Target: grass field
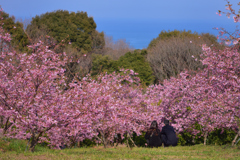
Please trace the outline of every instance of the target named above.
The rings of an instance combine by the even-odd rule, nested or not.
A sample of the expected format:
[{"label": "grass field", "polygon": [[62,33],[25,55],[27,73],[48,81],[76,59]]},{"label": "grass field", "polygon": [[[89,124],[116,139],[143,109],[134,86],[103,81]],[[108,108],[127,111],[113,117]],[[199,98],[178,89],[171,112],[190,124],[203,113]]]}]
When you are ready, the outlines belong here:
[{"label": "grass field", "polygon": [[30,159],[34,160],[43,159],[47,160],[50,159],[59,159],[63,160],[80,159],[103,159],[101,160],[110,159],[144,159],[148,160],[153,159],[240,159],[240,147],[232,147],[227,145],[223,146],[205,146],[201,145],[187,146],[182,146],[163,148],[164,147],[156,148],[134,148],[130,149],[122,145],[115,148],[109,148],[105,149],[101,146],[95,147],[81,148],[77,148],[58,150],[53,150],[46,147],[36,146],[36,152],[32,153],[28,151],[25,151],[26,147],[26,141],[15,141],[17,140],[6,141],[0,140],[0,160],[11,159]]}]

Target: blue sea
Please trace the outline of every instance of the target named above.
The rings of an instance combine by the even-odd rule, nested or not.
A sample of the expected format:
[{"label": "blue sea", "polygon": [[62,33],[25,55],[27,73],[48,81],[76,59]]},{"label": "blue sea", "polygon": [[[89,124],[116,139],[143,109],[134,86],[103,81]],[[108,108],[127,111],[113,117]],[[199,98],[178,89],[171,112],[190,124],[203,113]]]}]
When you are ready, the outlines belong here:
[{"label": "blue sea", "polygon": [[218,35],[218,31],[213,29],[214,27],[218,27],[218,28],[222,27],[226,29],[230,32],[234,32],[236,28],[236,23],[234,23],[232,19],[228,19],[220,21],[214,20],[216,21],[206,20],[174,20],[140,19],[114,19],[94,18],[97,25],[97,30],[101,32],[102,31],[108,36],[112,36],[113,40],[124,39],[133,47],[136,49],[142,49],[147,47],[152,39],[158,37],[159,33],[164,30],[166,31],[170,30],[171,31],[176,29],[179,30],[187,30],[185,31],[191,30],[192,32],[205,33],[210,33],[216,36]]}]

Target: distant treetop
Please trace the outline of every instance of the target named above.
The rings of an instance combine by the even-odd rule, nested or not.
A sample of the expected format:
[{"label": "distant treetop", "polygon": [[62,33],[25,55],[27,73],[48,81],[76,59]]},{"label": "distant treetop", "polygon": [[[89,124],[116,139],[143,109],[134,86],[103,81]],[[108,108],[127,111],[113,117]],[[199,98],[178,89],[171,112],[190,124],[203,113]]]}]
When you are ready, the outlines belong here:
[{"label": "distant treetop", "polygon": [[19,22],[15,22],[15,18],[14,16],[10,17],[9,14],[6,13],[0,10],[1,17],[4,19],[0,19],[0,23],[3,24],[2,26],[5,31],[11,35],[11,45],[16,49],[14,50],[20,51],[22,52],[27,50],[27,46],[29,43],[28,37],[23,28],[23,24]]},{"label": "distant treetop", "polygon": [[64,10],[59,10],[52,12],[48,12],[32,19],[31,24],[27,26],[26,30],[31,39],[33,40],[42,36],[46,36],[47,35],[53,37],[59,44],[63,39],[66,44],[70,42],[72,46],[80,51],[85,51],[89,52],[95,48],[99,48],[104,45],[98,41],[103,42],[100,40],[96,40],[96,38],[101,39],[104,37],[103,33],[98,33],[96,30],[96,24],[92,17],[88,17],[87,13],[78,11],[77,13]]},{"label": "distant treetop", "polygon": [[193,40],[199,38],[200,36],[202,40],[203,39],[206,43],[212,45],[210,44],[215,44],[215,46],[218,42],[217,43],[217,38],[215,36],[208,33],[203,33],[199,34],[196,32],[193,33],[191,30],[185,31],[186,30],[181,31],[177,30],[171,31],[170,30],[168,31],[163,30],[163,32],[162,30],[158,37],[153,39],[150,43],[148,47],[148,49],[152,48],[152,47],[156,46],[157,43],[161,40],[166,40],[170,38],[176,37],[184,39],[185,38],[192,38]]}]

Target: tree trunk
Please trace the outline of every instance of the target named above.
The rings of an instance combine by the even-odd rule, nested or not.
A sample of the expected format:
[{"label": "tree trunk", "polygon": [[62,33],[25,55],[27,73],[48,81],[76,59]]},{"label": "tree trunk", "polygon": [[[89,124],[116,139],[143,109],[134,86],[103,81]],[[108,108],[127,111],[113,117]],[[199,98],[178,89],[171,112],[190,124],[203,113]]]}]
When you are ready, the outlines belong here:
[{"label": "tree trunk", "polygon": [[105,138],[104,138],[103,142],[104,146],[104,148],[107,148],[107,142]]},{"label": "tree trunk", "polygon": [[0,120],[1,118],[0,124],[1,129],[2,128],[4,124],[4,117],[2,116],[0,116],[1,117]]},{"label": "tree trunk", "polygon": [[35,134],[33,132],[31,139],[31,143],[30,148],[29,148],[31,152],[34,152],[36,144],[38,143],[39,138],[42,134],[44,132],[39,132],[41,133]]},{"label": "tree trunk", "polygon": [[128,137],[131,141],[136,148],[137,146],[136,145],[129,134],[130,133],[126,133],[128,134]]},{"label": "tree trunk", "polygon": [[37,140],[35,136],[32,136],[31,145],[30,143],[30,148],[29,148],[31,152],[34,152],[35,147],[37,143]]},{"label": "tree trunk", "polygon": [[205,132],[204,135],[204,145],[206,145],[207,138],[208,136],[208,132]]},{"label": "tree trunk", "polygon": [[102,132],[100,132],[102,139],[101,139],[103,143],[105,149],[106,147],[107,149],[107,141],[104,133]]},{"label": "tree trunk", "polygon": [[128,137],[127,140],[127,147],[131,147],[129,145]]},{"label": "tree trunk", "polygon": [[81,142],[79,140],[78,142],[78,148],[82,147],[81,146]]},{"label": "tree trunk", "polygon": [[238,137],[239,135],[240,137],[240,131],[239,129],[233,141],[232,142],[232,146],[236,145],[236,141]]},{"label": "tree trunk", "polygon": [[3,134],[6,134],[7,131],[13,123],[9,123],[9,118],[7,118],[4,128]]}]

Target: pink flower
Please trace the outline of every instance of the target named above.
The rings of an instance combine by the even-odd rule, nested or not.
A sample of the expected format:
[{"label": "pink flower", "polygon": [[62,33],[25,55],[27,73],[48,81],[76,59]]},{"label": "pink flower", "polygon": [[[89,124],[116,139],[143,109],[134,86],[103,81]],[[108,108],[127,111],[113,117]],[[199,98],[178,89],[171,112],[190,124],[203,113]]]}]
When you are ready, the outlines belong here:
[{"label": "pink flower", "polygon": [[227,8],[226,6],[226,10],[230,10],[230,9],[229,5]]},{"label": "pink flower", "polygon": [[16,27],[17,26],[12,27],[15,29]]},{"label": "pink flower", "polygon": [[239,21],[239,18],[235,16],[233,16],[234,21],[235,23]]},{"label": "pink flower", "polygon": [[192,41],[189,42],[192,43]]},{"label": "pink flower", "polygon": [[233,43],[234,45],[238,44],[238,40],[234,40]]},{"label": "pink flower", "polygon": [[226,46],[227,45],[230,45],[231,43],[231,41],[225,41]]},{"label": "pink flower", "polygon": [[221,16],[221,13],[217,12],[215,13],[220,16]]},{"label": "pink flower", "polygon": [[227,13],[227,17],[230,18],[230,13]]},{"label": "pink flower", "polygon": [[71,44],[71,42],[68,43]]},{"label": "pink flower", "polygon": [[86,54],[83,55],[86,56]]}]

